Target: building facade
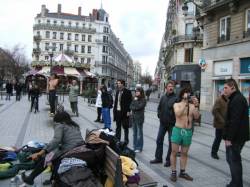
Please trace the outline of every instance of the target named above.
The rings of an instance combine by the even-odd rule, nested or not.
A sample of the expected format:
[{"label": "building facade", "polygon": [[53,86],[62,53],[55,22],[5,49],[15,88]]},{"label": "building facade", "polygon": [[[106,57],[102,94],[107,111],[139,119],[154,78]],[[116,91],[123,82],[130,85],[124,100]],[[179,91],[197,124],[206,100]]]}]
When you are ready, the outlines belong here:
[{"label": "building facade", "polygon": [[139,61],[135,61],[133,65],[133,83],[132,87],[136,87],[136,84],[140,84],[141,83],[140,78],[141,80],[142,70],[141,65]]},{"label": "building facade", "polygon": [[216,98],[222,91],[225,80],[232,77],[239,83],[239,88],[248,101],[250,100],[250,49],[250,1],[246,0],[237,1],[231,0],[211,0],[209,1],[203,1],[202,11],[200,16],[197,18],[204,30],[204,36],[202,56],[205,60],[206,68],[201,77],[201,109],[210,111],[212,106]]},{"label": "building facade", "polygon": [[69,55],[77,63],[86,64],[90,72],[96,75],[101,83],[105,83],[109,86],[113,87],[116,79],[122,79],[126,80],[127,76],[127,67],[131,58],[121,42],[112,31],[109,21],[109,16],[103,8],[99,9],[93,9],[91,14],[88,16],[83,16],[81,12],[81,7],[78,8],[78,13],[76,14],[66,13],[62,12],[62,8],[61,4],[58,4],[57,12],[49,12],[45,5],[42,5],[41,11],[35,18],[35,22],[33,26],[33,33],[34,37],[33,44],[33,61],[50,61],[50,51],[53,50],[53,56],[56,56],[62,53]]},{"label": "building facade", "polygon": [[[187,83],[194,88],[199,82],[199,73],[201,72],[193,73],[196,71],[201,54],[202,40],[202,33],[200,29],[196,20],[197,9],[196,5],[192,2],[187,3],[188,10],[184,11],[182,8],[184,5],[183,1],[170,0],[168,8],[167,15],[165,31],[159,55],[159,61],[157,69],[160,71],[158,73],[161,77],[161,91],[164,91],[164,84],[169,80],[173,80],[182,85]],[[163,61],[165,68],[162,67],[162,61]],[[196,90],[199,91],[199,89]]]}]

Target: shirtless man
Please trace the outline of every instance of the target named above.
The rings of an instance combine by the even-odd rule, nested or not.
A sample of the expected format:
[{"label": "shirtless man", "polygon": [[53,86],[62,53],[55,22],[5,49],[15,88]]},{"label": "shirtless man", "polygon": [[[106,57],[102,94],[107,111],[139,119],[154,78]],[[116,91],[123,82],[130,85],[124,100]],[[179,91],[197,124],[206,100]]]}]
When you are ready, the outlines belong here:
[{"label": "shirtless man", "polygon": [[47,88],[49,93],[49,97],[50,111],[50,116],[54,116],[55,112],[56,93],[56,89],[58,85],[59,80],[55,77],[57,77],[56,74],[52,74],[48,83],[48,88]]},{"label": "shirtless man", "polygon": [[172,131],[171,141],[172,143],[171,161],[171,165],[172,173],[170,177],[171,181],[175,182],[177,180],[176,165],[176,155],[178,152],[180,147],[181,152],[180,165],[180,172],[179,177],[193,182],[193,178],[188,175],[185,171],[186,166],[187,162],[187,156],[189,148],[191,144],[192,136],[193,132],[192,131],[192,127],[193,119],[198,119],[200,115],[198,109],[199,104],[197,98],[193,96],[192,96],[190,100],[190,90],[187,88],[185,88],[181,90],[180,95],[180,102],[174,104],[174,110],[176,118],[176,122],[175,126]]}]

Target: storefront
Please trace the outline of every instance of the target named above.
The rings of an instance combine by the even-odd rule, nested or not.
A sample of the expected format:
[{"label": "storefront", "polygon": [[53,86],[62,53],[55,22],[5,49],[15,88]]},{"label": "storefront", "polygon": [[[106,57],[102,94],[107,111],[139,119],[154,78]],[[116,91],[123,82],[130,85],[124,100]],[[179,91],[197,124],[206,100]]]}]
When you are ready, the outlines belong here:
[{"label": "storefront", "polygon": [[221,93],[222,93],[224,85],[226,79],[228,79],[232,77],[233,67],[233,62],[232,60],[228,60],[226,61],[218,61],[214,62],[213,73],[214,88],[213,95],[213,104],[215,100]]},{"label": "storefront", "polygon": [[[250,103],[250,58],[241,58],[240,61],[240,77],[239,75],[240,83],[240,90],[246,99],[247,99],[249,105]],[[250,106],[249,108],[249,117],[250,115]]]}]

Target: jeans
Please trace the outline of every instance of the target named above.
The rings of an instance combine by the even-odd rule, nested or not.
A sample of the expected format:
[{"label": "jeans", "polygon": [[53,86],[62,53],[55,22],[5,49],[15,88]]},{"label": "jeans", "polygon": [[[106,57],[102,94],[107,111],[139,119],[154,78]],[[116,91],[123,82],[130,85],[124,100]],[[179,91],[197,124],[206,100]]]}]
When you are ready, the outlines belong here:
[{"label": "jeans", "polygon": [[217,153],[219,149],[222,138],[222,136],[223,130],[221,129],[215,129],[215,138],[212,146],[212,150],[211,153],[213,154],[217,154]]},{"label": "jeans", "polygon": [[11,96],[11,93],[6,93],[6,100],[10,100]]},{"label": "jeans", "polygon": [[35,110],[36,111],[34,112],[39,111],[39,97],[35,97],[31,96],[31,107],[30,111],[32,112],[33,107]]},{"label": "jeans", "polygon": [[21,93],[19,93],[17,94],[16,92],[16,101],[20,101],[21,97]]},{"label": "jeans", "polygon": [[55,114],[55,110],[56,100],[56,91],[54,90],[50,90],[49,93],[49,99],[50,109],[50,113],[51,113]]},{"label": "jeans", "polygon": [[158,160],[162,160],[163,150],[163,146],[164,138],[167,131],[168,133],[168,141],[169,145],[167,154],[166,159],[167,162],[170,162],[170,157],[172,149],[171,148],[171,137],[173,125],[169,124],[162,125],[164,124],[160,123],[160,125],[157,137],[156,143],[157,145],[155,154],[155,158]]},{"label": "jeans", "polygon": [[137,120],[133,120],[133,146],[134,150],[138,150],[142,151],[143,147],[143,122],[142,120],[138,121]]},{"label": "jeans", "polygon": [[226,147],[226,159],[229,165],[231,176],[231,181],[229,185],[231,187],[243,187],[242,172],[241,152],[241,151],[245,143],[237,144],[232,143],[232,145]]},{"label": "jeans", "polygon": [[119,141],[120,141],[121,137],[121,126],[123,127],[124,131],[124,141],[128,143],[129,143],[129,121],[126,117],[125,119],[123,118],[122,117],[121,112],[119,111],[117,111],[116,116],[116,136]]},{"label": "jeans", "polygon": [[70,102],[70,104],[73,114],[74,112],[77,116],[78,114],[78,109],[77,102]]},{"label": "jeans", "polygon": [[110,109],[108,108],[102,108],[102,115],[104,123],[104,128],[109,128],[110,129],[111,128],[111,124]]}]

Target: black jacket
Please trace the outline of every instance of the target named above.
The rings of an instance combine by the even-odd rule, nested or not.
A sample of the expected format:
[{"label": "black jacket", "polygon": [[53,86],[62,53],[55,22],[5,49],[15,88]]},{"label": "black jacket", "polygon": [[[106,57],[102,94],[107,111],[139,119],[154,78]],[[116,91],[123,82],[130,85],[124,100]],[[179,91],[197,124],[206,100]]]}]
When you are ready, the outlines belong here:
[{"label": "black jacket", "polygon": [[[122,119],[124,119],[128,118],[127,116],[127,112],[130,112],[130,105],[132,100],[132,96],[131,91],[125,88],[124,88],[122,92],[121,99],[121,104],[120,102],[121,107],[121,111]],[[116,92],[116,93],[114,105],[113,111],[114,117],[114,121],[116,121],[117,113],[117,106],[119,91]]]},{"label": "black jacket", "polygon": [[107,92],[102,92],[101,96],[102,102],[102,107],[105,108],[112,108],[110,105],[110,94]]},{"label": "black jacket", "polygon": [[177,97],[175,93],[171,93],[173,94],[166,94],[161,97],[160,102],[158,106],[157,115],[160,120],[161,124],[166,125],[174,125],[175,123],[175,116],[173,108],[174,103],[177,102]]},{"label": "black jacket", "polygon": [[228,140],[229,140],[233,143],[244,143],[244,142],[249,140],[249,117],[247,100],[244,97],[239,91],[235,91],[229,98],[227,113],[226,118],[226,122],[225,127],[223,133],[223,139]]}]

